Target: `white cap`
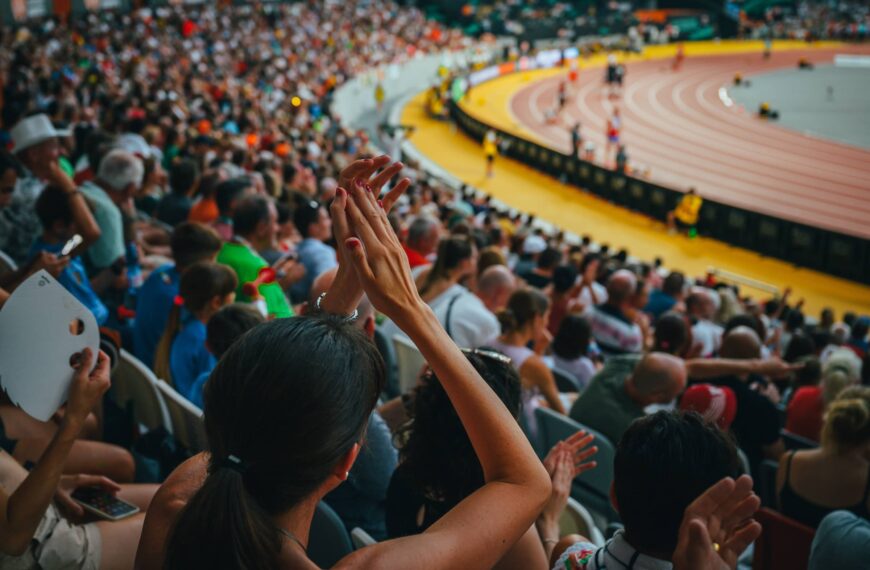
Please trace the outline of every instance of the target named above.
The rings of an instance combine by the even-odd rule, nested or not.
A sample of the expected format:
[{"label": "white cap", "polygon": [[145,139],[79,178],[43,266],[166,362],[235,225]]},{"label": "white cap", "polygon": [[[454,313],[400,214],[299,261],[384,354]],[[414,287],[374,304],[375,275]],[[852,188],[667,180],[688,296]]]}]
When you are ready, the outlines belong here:
[{"label": "white cap", "polygon": [[14,143],[13,153],[17,153],[21,151],[51,139],[70,136],[71,132],[69,129],[61,130],[55,129],[47,115],[43,114],[38,114],[22,119],[16,124],[11,131],[11,136]]},{"label": "white cap", "polygon": [[523,253],[533,255],[543,252],[547,247],[547,242],[540,236],[532,234],[528,236],[523,243]]}]

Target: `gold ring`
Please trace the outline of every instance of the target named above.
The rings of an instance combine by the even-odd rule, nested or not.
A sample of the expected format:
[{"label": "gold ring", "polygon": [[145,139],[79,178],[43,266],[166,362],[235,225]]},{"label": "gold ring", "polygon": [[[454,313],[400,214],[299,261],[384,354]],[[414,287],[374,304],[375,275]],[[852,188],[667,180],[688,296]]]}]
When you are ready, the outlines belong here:
[{"label": "gold ring", "polygon": [[718,543],[714,542],[713,543],[713,547],[714,551],[718,553],[720,550],[720,546]]}]

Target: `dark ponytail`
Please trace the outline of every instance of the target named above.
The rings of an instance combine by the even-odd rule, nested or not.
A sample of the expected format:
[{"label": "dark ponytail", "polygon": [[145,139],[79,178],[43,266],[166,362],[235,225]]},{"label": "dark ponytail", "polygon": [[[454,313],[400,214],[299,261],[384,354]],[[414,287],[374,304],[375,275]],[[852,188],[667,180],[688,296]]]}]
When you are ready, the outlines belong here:
[{"label": "dark ponytail", "polygon": [[503,336],[521,330],[536,317],[544,315],[549,307],[549,299],[537,289],[527,288],[515,291],[508,301],[506,308],[497,314]]},{"label": "dark ponytail", "polygon": [[172,344],[182,325],[182,307],[189,312],[195,314],[201,312],[216,297],[225,297],[236,290],[238,283],[235,272],[227,266],[209,261],[205,261],[192,264],[183,272],[179,286],[179,294],[172,308],[163,334],[157,346],[153,368],[156,375],[172,385],[170,361]]},{"label": "dark ponytail", "polygon": [[196,567],[215,569],[254,569],[274,567],[283,541],[272,518],[289,511],[309,496],[328,479],[335,466],[362,437],[384,381],[384,364],[374,344],[346,320],[327,317],[298,317],[267,322],[252,329],[231,346],[216,366],[204,388],[204,409],[210,456],[207,480],[181,513],[168,538],[165,568],[178,570]]},{"label": "dark ponytail", "polygon": [[424,296],[439,280],[447,278],[452,270],[459,266],[462,261],[471,258],[473,251],[472,241],[466,237],[451,236],[444,239],[439,243],[436,260],[420,288],[419,295]]}]

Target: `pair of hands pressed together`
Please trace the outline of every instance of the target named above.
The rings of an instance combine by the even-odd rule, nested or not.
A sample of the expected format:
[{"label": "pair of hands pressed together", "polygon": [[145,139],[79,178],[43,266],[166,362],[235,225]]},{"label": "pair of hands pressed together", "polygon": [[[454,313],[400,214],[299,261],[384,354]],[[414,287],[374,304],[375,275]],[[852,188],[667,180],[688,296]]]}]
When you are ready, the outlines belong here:
[{"label": "pair of hands pressed together", "polygon": [[401,171],[403,164],[391,163],[388,155],[375,158],[355,161],[341,172],[335,198],[330,207],[339,265],[335,280],[322,304],[324,311],[347,315],[354,310],[365,292],[375,307],[393,320],[410,311],[420,302],[416,287],[411,277],[404,251],[387,218],[387,214],[398,199],[410,185],[410,180],[404,177],[381,200],[377,199],[383,186]]}]

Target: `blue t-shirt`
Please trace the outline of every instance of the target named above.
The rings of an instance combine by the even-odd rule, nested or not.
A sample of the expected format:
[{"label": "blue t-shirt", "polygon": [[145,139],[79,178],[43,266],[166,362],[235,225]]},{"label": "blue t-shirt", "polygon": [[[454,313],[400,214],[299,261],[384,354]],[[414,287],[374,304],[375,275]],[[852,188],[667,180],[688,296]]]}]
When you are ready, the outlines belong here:
[{"label": "blue t-shirt", "polygon": [[335,250],[330,246],[316,239],[306,238],[297,246],[297,253],[299,261],[304,265],[306,272],[303,278],[291,287],[290,291],[292,300],[297,303],[307,301],[311,286],[316,278],[323,273],[337,266],[337,256]]},{"label": "blue t-shirt", "polygon": [[164,332],[168,318],[179,290],[179,275],[174,265],[168,264],[161,267],[152,272],[137,293],[137,302],[136,315],[133,331],[133,339],[134,353],[137,358],[149,367],[153,367],[156,348]]},{"label": "blue t-shirt", "polygon": [[[64,286],[75,297],[92,312],[98,324],[104,325],[109,315],[109,310],[92,288],[81,258],[77,256],[70,259],[68,265],[58,277],[58,282]],[[45,243],[42,238],[38,238],[31,248],[31,258],[42,251],[59,254],[63,248],[64,243],[52,244]]]},{"label": "blue t-shirt", "polygon": [[188,396],[189,401],[201,409],[204,407],[203,398],[203,392],[204,386],[211,374],[211,369],[199,375],[192,387]]},{"label": "blue t-shirt", "polygon": [[676,303],[676,299],[669,295],[658,289],[654,289],[650,294],[648,302],[643,311],[650,314],[656,319],[673,308]]},{"label": "blue t-shirt", "polygon": [[197,379],[202,373],[211,371],[216,364],[216,360],[206,347],[206,325],[196,318],[187,314],[182,322],[182,326],[172,343],[170,355],[170,369],[172,376],[172,381],[177,392],[190,400],[193,387]]}]

